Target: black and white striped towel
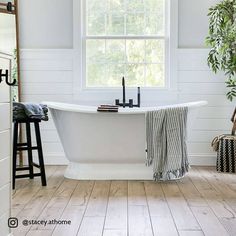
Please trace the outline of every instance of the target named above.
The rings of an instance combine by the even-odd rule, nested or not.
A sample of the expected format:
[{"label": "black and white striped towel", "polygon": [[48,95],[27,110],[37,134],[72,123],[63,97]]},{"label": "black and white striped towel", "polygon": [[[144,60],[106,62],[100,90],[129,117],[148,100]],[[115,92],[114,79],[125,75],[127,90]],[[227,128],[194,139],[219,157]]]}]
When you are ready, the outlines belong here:
[{"label": "black and white striped towel", "polygon": [[189,169],[189,165],[187,153],[187,147],[186,143],[187,133],[186,127],[187,125],[187,121],[188,107],[176,107],[174,108],[169,108],[153,111],[148,111],[146,114],[146,129],[147,151],[147,165],[149,166],[153,164],[153,172],[154,180],[171,180],[178,179],[184,176]]}]

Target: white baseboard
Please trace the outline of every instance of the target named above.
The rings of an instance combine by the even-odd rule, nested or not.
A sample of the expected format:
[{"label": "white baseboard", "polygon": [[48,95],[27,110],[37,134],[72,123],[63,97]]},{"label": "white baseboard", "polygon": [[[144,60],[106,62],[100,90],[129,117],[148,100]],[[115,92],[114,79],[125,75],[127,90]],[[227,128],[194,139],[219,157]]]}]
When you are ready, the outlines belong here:
[{"label": "white baseboard", "polygon": [[[216,155],[210,154],[205,154],[201,153],[203,154],[189,154],[189,159],[190,165],[197,166],[215,166],[216,164]],[[69,163],[68,159],[65,157],[64,153],[45,153],[44,156],[44,160],[46,165],[68,165]]]},{"label": "white baseboard", "polygon": [[215,166],[216,164],[216,155],[208,154],[189,154],[189,159],[190,165],[197,166]]},{"label": "white baseboard", "polygon": [[45,165],[68,165],[69,163],[68,159],[67,159],[63,153],[45,153],[44,155],[44,159]]}]

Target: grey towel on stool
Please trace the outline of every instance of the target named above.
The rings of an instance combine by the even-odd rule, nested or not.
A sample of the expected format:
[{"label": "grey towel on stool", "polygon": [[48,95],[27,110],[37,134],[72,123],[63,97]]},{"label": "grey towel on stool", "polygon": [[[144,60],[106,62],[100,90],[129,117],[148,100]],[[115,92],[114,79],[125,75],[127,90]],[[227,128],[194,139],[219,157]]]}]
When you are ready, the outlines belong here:
[{"label": "grey towel on stool", "polygon": [[37,119],[47,121],[48,119],[48,109],[46,105],[42,104],[29,103],[25,103],[13,102],[13,120],[20,119],[26,119],[28,118],[33,119]]},{"label": "grey towel on stool", "polygon": [[177,179],[183,177],[189,168],[189,163],[188,161],[186,139],[187,137],[187,129],[186,131],[188,108],[186,107],[178,107],[174,108],[170,108],[153,111],[148,111],[146,114],[146,129],[147,151],[147,165],[149,166],[153,164],[153,172],[154,180],[172,180]]}]

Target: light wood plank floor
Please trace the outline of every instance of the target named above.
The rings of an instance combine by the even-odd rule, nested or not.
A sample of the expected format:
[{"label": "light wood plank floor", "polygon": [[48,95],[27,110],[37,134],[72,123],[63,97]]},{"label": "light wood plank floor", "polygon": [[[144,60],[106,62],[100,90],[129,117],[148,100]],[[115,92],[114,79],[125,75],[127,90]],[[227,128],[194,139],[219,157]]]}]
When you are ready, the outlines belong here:
[{"label": "light wood plank floor", "polygon": [[[214,167],[193,167],[185,178],[178,181],[168,182],[138,181],[80,181],[65,179],[63,175],[65,168],[64,166],[46,166],[48,186],[42,188],[39,177],[33,180],[23,179],[17,180],[16,185],[16,189],[13,193],[12,202],[12,217],[17,217],[19,221],[19,226],[13,230],[15,236],[31,235],[54,236],[131,236],[202,236],[200,235],[213,236],[236,235],[236,174],[217,173]],[[26,220],[71,220],[71,225],[56,224],[38,225],[31,225],[23,226],[22,221]]]}]

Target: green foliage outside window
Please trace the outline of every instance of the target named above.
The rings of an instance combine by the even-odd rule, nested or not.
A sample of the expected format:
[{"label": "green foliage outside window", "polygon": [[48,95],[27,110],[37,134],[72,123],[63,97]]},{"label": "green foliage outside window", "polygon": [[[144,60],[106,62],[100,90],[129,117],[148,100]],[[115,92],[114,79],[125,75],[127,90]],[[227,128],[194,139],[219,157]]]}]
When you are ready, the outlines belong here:
[{"label": "green foliage outside window", "polygon": [[91,87],[117,87],[121,85],[121,78],[125,75],[127,86],[134,87],[138,86],[147,87],[163,87],[165,83],[165,28],[164,23],[165,15],[165,0],[86,0],[86,22],[85,29],[86,33],[85,37],[89,37],[85,40],[86,50],[86,86]]}]

